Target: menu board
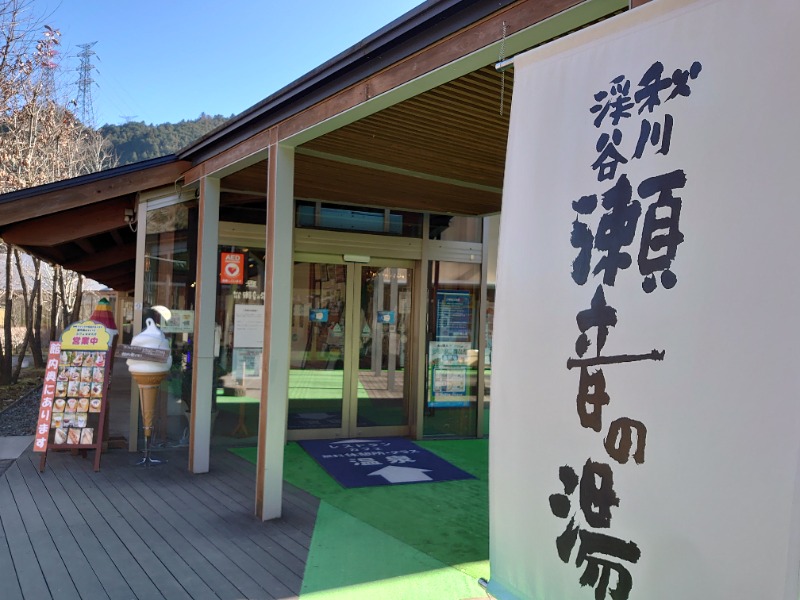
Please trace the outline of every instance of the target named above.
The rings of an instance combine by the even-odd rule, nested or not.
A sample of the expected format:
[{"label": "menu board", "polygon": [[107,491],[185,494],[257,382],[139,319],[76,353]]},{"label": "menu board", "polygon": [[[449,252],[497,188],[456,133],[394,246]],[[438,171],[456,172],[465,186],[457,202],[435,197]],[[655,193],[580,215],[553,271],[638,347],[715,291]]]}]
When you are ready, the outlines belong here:
[{"label": "menu board", "polygon": [[[64,335],[61,342],[52,342],[50,346],[34,447],[34,451],[46,453],[41,458],[40,470],[44,469],[47,449],[74,449],[79,450],[96,449],[95,471],[99,470],[99,463],[102,446],[103,428],[109,379],[109,356],[108,345],[97,341],[103,336],[91,334],[87,339],[87,343],[81,344],[82,338],[66,337],[75,326],[74,324]],[[90,321],[79,324],[85,332],[87,326],[103,327]]]}]

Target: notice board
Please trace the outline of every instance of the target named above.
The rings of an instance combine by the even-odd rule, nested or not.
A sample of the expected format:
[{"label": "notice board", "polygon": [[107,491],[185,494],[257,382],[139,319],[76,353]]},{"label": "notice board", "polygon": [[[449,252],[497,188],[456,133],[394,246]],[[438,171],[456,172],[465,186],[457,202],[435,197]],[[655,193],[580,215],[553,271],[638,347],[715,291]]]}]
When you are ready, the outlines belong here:
[{"label": "notice board", "polygon": [[95,450],[94,471],[99,470],[107,405],[107,394],[109,385],[111,336],[102,324],[91,321],[73,323],[63,334],[60,341],[50,342],[33,451],[42,453],[39,470],[44,470],[48,450],[60,450]]}]

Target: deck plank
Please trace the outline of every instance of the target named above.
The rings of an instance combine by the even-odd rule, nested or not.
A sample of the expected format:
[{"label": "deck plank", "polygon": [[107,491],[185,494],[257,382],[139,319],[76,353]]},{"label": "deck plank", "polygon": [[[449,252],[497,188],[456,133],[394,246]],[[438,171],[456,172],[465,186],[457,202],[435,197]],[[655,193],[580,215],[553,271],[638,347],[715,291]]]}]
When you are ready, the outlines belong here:
[{"label": "deck plank", "polygon": [[[175,509],[156,490],[168,494],[180,492],[180,485],[167,486],[168,482],[174,482],[174,477],[165,471],[157,469],[141,469],[134,476],[137,482],[135,486],[136,491],[147,504],[163,518],[166,523],[198,549],[248,597],[262,597],[267,593],[271,599],[292,594],[292,590],[283,585],[262,563],[270,558],[263,553],[253,556],[254,548],[244,540],[232,539],[224,529],[217,528],[212,522],[201,519],[195,511],[201,507],[189,505]],[[133,480],[128,480],[129,484],[134,487]],[[246,550],[240,546],[247,546]]]},{"label": "deck plank", "polygon": [[[319,499],[285,481],[283,481],[283,508],[291,507],[289,514],[301,520],[290,519],[286,516],[275,521],[278,524],[290,523],[299,525],[300,530],[312,532],[319,504]],[[248,483],[254,494],[255,466],[230,452],[222,451],[220,456],[215,458],[218,463],[224,465],[219,476],[232,485],[236,485],[235,481]],[[252,507],[253,503],[252,496],[247,506]],[[303,512],[295,512],[295,508]]]},{"label": "deck plank", "polygon": [[[145,557],[151,552],[167,572],[166,577],[171,578],[182,586],[191,597],[241,598],[245,593],[222,573],[213,562],[171,526],[170,521],[148,504],[129,481],[136,467],[120,468],[110,475],[102,472],[96,475],[88,472],[77,473],[78,466],[71,466],[70,471],[73,476],[85,478],[96,478],[104,497],[96,496],[95,501],[119,511],[119,515],[115,522],[115,528],[125,534],[126,542],[136,548],[137,556]],[[160,572],[162,568],[153,563],[148,568],[155,572]]]},{"label": "deck plank", "polygon": [[[259,528],[253,528],[251,518],[255,518],[252,514],[252,507],[248,506],[247,509],[241,508],[248,516],[244,533],[285,564],[290,567],[302,578],[303,567],[307,558],[313,526],[313,519],[305,520],[299,523],[285,518],[259,524]],[[209,474],[198,477],[185,472],[182,476],[182,485],[179,492],[186,502],[198,502],[221,519],[230,520],[231,506],[229,493],[220,488],[220,477]],[[240,524],[238,514],[235,523]]]},{"label": "deck plank", "polygon": [[[27,487],[30,504],[29,509],[38,512],[59,553],[61,561],[70,575],[80,597],[85,598],[110,598],[97,573],[98,555],[92,556],[94,560],[90,560],[91,551],[94,547],[91,541],[97,541],[92,533],[88,532],[84,520],[72,527],[67,523],[67,515],[75,508],[71,500],[61,501],[63,506],[56,506],[38,473],[30,462],[24,460],[16,462],[16,468],[9,470],[9,481],[16,490],[15,495],[19,494],[21,490]],[[51,563],[46,569],[53,568]]]},{"label": "deck plank", "polygon": [[15,571],[17,583],[24,598],[51,598],[50,592],[34,550],[34,543],[38,544],[38,540],[32,540],[28,535],[12,492],[11,484],[8,480],[6,471],[0,486],[0,521],[4,530]]},{"label": "deck plank", "polygon": [[[23,598],[21,590],[14,567],[14,563],[10,547],[10,544],[15,544],[14,540],[9,540],[6,533],[2,510],[0,510],[0,582],[3,582],[3,586],[4,598],[11,600],[20,600]],[[10,485],[5,476],[0,475],[0,488],[10,489]],[[4,502],[1,497],[0,502]]]},{"label": "deck plank", "polygon": [[[43,516],[33,501],[33,497],[18,468],[15,464],[6,473],[12,493],[28,536],[36,541],[34,550],[48,587],[51,594],[60,598],[80,600],[80,595],[73,579],[72,570],[67,567],[67,561],[63,560],[56,543],[58,541],[50,527],[50,522],[45,523]],[[75,578],[81,574],[77,570]],[[80,564],[75,567],[80,569]]]},{"label": "deck plank", "polygon": [[45,473],[38,472],[38,456],[28,450],[0,476],[0,596],[4,600],[89,599],[187,599],[214,600],[263,599],[298,600],[319,503],[318,499],[286,483],[284,487],[284,517],[263,523],[254,514],[255,466],[223,449],[212,449],[212,470],[199,476],[188,471],[186,448],[160,452],[170,462],[151,468],[135,467],[137,456],[121,450],[104,453],[100,472],[93,472],[93,462],[66,452],[49,453]]},{"label": "deck plank", "polygon": [[[208,495],[202,484],[206,477],[194,477],[181,480],[182,485],[171,489],[169,493],[160,493],[162,500],[176,510],[187,509],[196,527],[203,529],[217,528],[219,535],[231,535],[242,549],[271,571],[281,573],[285,568],[293,573],[295,577],[279,577],[288,588],[299,593],[305,562],[292,554],[276,541],[283,533],[273,529],[270,533],[269,528],[241,510],[233,510],[220,499]],[[154,487],[154,492],[159,493],[159,487]]]},{"label": "deck plank", "polygon": [[39,507],[48,497],[57,511],[60,518],[67,529],[80,539],[80,547],[106,594],[113,600],[131,598],[134,594],[114,562],[87,522],[86,517],[63,487],[53,472],[48,470],[40,474],[36,466],[31,461],[23,459],[16,462]]},{"label": "deck plank", "polygon": [[64,454],[48,457],[48,470],[52,470],[67,495],[85,516],[87,524],[117,567],[136,598],[164,598],[140,560],[147,566],[148,556],[140,551],[143,545],[137,535],[126,528],[117,510],[113,507],[104,505],[99,499],[103,496],[92,481],[79,482],[75,480],[70,471],[72,464],[90,461]]},{"label": "deck plank", "polygon": [[[152,506],[154,511],[166,517],[170,525],[190,542],[204,549],[207,555],[217,556],[221,562],[217,566],[221,571],[227,569],[242,591],[255,597],[296,597],[300,587],[302,574],[294,574],[282,563],[254,543],[251,538],[259,532],[264,536],[262,525],[252,514],[252,508],[246,509],[223,499],[214,501],[202,491],[209,487],[210,474],[192,475],[182,465],[180,453],[163,452],[160,456],[169,457],[170,463],[151,468],[129,468],[129,474],[121,485],[133,485],[146,503]],[[220,522],[220,516],[207,517],[214,514],[205,504],[210,501],[231,521],[237,523],[239,535],[235,535],[230,526]],[[206,519],[200,518],[194,513],[198,510],[207,512]],[[199,502],[191,493],[199,494],[204,500]],[[254,582],[259,583],[258,588],[250,587]],[[234,493],[234,489],[230,488],[228,493]]]},{"label": "deck plank", "polygon": [[[197,576],[197,571],[189,567],[183,557],[177,554],[174,548],[166,543],[150,523],[131,507],[128,497],[119,491],[117,485],[107,480],[102,473],[96,474],[76,465],[70,465],[67,472],[77,484],[85,489],[93,504],[109,519],[109,523],[126,546],[130,549],[142,568],[160,591],[167,598],[216,598],[210,586],[204,584]],[[209,565],[203,564],[202,568],[207,569]]]}]

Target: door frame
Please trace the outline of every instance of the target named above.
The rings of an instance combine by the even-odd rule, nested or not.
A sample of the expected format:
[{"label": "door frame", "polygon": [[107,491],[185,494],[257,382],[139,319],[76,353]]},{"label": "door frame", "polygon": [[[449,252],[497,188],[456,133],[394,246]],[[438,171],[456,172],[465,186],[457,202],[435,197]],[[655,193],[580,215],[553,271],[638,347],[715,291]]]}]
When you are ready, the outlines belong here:
[{"label": "door frame", "polygon": [[[416,290],[419,283],[419,261],[381,256],[358,256],[358,260],[345,260],[345,255],[340,252],[294,252],[293,262],[345,265],[347,269],[345,306],[346,338],[343,369],[342,427],[335,429],[287,429],[287,440],[295,440],[382,436],[408,436],[412,434],[419,400],[417,392],[418,370],[417,341],[420,334],[420,311],[416,301]],[[364,266],[383,268],[391,267],[412,269],[413,274],[411,299],[412,303],[411,318],[406,344],[409,354],[406,368],[412,370],[405,383],[408,396],[408,411],[406,424],[397,426],[357,427],[358,399],[357,395],[359,370],[357,360],[360,337],[360,326],[351,324],[360,323],[360,302],[361,270]]]}]

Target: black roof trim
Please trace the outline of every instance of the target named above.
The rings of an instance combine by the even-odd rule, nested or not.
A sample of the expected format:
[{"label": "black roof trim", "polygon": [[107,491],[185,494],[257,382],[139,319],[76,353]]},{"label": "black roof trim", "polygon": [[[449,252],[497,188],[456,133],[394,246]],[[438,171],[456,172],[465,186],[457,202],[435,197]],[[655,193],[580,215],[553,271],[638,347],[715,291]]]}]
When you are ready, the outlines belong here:
[{"label": "black roof trim", "polygon": [[155,167],[177,162],[179,158],[174,154],[134,163],[71,178],[20,190],[0,195],[0,204],[25,199],[47,193],[75,187],[142,171]]},{"label": "black roof trim", "polygon": [[511,4],[517,0],[428,0],[366,38],[204,136],[177,153],[179,158],[191,160],[196,164],[247,139],[262,130],[290,117],[352,85]]}]

